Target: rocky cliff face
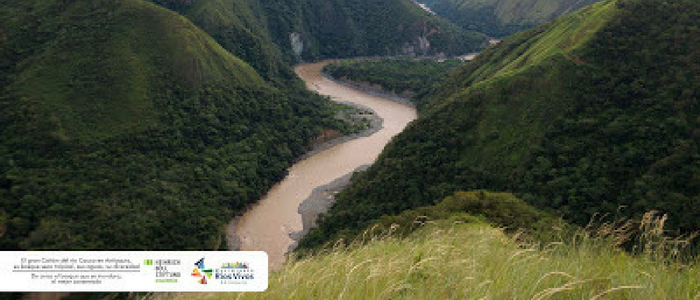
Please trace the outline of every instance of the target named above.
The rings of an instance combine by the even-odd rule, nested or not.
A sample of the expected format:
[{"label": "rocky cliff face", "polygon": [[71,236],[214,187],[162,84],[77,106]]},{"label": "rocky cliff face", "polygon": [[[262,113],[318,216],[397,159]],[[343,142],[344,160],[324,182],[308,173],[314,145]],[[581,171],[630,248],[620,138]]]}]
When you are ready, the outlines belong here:
[{"label": "rocky cliff face", "polygon": [[290,34],[290,41],[292,52],[293,52],[295,56],[300,57],[302,56],[304,49],[304,42],[301,34],[297,32],[294,32]]}]

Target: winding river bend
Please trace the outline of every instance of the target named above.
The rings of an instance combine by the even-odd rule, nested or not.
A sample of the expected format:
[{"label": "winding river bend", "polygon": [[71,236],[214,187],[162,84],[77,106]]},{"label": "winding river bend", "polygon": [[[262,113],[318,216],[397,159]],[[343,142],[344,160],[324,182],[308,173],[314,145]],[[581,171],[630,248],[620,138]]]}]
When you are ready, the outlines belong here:
[{"label": "winding river bend", "polygon": [[406,125],[417,117],[416,111],[413,107],[381,97],[372,95],[343,85],[327,79],[321,75],[321,69],[331,62],[322,62],[300,65],[295,68],[296,73],[305,81],[308,88],[321,94],[329,96],[336,101],[353,103],[373,109],[377,115],[383,119],[383,128],[372,135],[351,140],[320,152],[294,164],[288,171],[288,176],[271,189],[267,195],[229,227],[229,236],[235,234],[239,241],[239,250],[259,250],[266,251],[270,258],[270,268],[277,269],[285,260],[285,254],[294,241],[289,234],[302,231],[302,218],[298,211],[300,204],[309,197],[314,189],[327,184],[354,171],[361,166],[373,163],[391,138],[402,131]]}]

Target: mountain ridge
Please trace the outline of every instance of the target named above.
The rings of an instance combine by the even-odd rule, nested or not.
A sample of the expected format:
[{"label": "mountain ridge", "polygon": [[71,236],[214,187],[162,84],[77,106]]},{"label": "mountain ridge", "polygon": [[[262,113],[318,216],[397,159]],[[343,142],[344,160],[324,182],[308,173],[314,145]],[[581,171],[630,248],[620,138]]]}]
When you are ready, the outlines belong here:
[{"label": "mountain ridge", "polygon": [[466,29],[475,30],[494,37],[503,37],[520,31],[529,29],[557,18],[566,15],[586,6],[601,1],[599,0],[420,0],[438,14]]},{"label": "mountain ridge", "polygon": [[[419,55],[443,53],[449,55],[462,54],[481,48],[485,42],[485,37],[479,34],[465,31],[441,18],[428,13],[409,0],[384,0],[371,2],[345,1],[332,1],[322,2],[307,0],[284,1],[270,0],[259,1],[247,0],[204,0],[181,2],[151,0],[178,11],[206,30],[222,44],[230,43],[233,36],[226,37],[225,32],[248,30],[268,42],[274,42],[283,54],[283,59],[289,62],[358,56],[379,55],[414,54]],[[393,18],[385,18],[390,14]]]}]

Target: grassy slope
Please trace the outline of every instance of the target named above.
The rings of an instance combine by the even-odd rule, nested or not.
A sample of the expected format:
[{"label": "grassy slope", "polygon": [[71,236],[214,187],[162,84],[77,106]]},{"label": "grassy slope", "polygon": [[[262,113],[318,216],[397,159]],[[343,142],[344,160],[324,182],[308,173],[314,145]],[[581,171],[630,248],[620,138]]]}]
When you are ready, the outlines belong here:
[{"label": "grassy slope", "polygon": [[[37,32],[44,39],[33,45],[39,47],[31,50],[16,48],[20,51],[34,51],[19,64],[13,81],[8,89],[29,103],[37,103],[37,108],[50,113],[57,123],[56,134],[68,139],[81,138],[109,137],[125,132],[142,130],[156,123],[157,114],[149,94],[159,84],[163,69],[171,70],[178,83],[191,88],[201,87],[205,82],[217,82],[258,89],[268,88],[252,68],[228,53],[200,30],[182,18],[173,16],[167,11],[157,9],[135,1],[125,2],[118,11],[99,21],[94,17],[106,17],[98,12],[89,12],[101,3],[95,3],[93,7],[76,5],[67,7],[56,16],[47,15],[60,6],[50,3],[31,2],[10,6],[5,14],[13,17],[6,28],[19,28],[25,24],[38,25]],[[37,20],[27,20],[25,9],[39,16]],[[27,32],[18,31],[14,37],[25,41]],[[96,26],[112,30],[93,30]]]},{"label": "grassy slope", "polygon": [[[603,1],[576,12],[567,17],[558,19],[535,29],[518,33],[505,40],[497,47],[493,47],[477,56],[474,60],[458,70],[442,84],[441,88],[431,95],[426,95],[418,101],[431,103],[431,99],[442,99],[439,101],[432,101],[435,106],[444,105],[473,85],[481,87],[512,77],[526,78],[544,65],[557,64],[566,60],[574,62],[578,57],[580,48],[586,44],[600,29],[616,16],[615,1]],[[552,94],[557,93],[556,82],[552,87]],[[552,78],[556,78],[558,70],[552,70]],[[540,91],[527,91],[536,94]],[[542,91],[546,94],[550,91]]]},{"label": "grassy slope", "polygon": [[[347,247],[337,246],[300,259],[293,259],[271,276],[268,290],[262,293],[197,295],[197,299],[317,299],[321,298],[376,299],[390,298],[409,299],[476,299],[488,298],[501,299],[591,299],[595,297],[606,299],[694,299],[700,296],[700,271],[696,264],[683,264],[674,256],[668,243],[650,244],[636,255],[629,255],[612,246],[616,240],[629,231],[621,226],[603,226],[596,230],[577,230],[575,235],[554,235],[547,216],[507,194],[482,192],[460,192],[433,207],[427,207],[399,216],[387,217],[384,223],[399,231],[374,230],[379,234],[368,234]],[[496,220],[493,225],[535,228],[541,233],[549,232],[548,243],[542,244],[529,242],[520,235],[509,236],[481,220]],[[661,223],[653,218],[647,222],[651,231]],[[428,224],[417,226],[409,220],[427,220]],[[648,236],[646,242],[661,241],[661,236]],[[416,228],[408,233],[399,234],[407,226]],[[621,229],[610,236],[610,229]],[[537,223],[546,226],[532,226]]]},{"label": "grassy slope", "polygon": [[[697,178],[700,171],[697,98],[696,64],[691,62],[700,55],[691,45],[697,40],[693,17],[699,10],[693,1],[665,4],[649,1],[625,1],[617,8],[610,0],[545,26],[514,36],[487,51],[454,75],[432,99],[426,112],[390,143],[373,167],[355,178],[352,187],[340,194],[339,200],[317,230],[309,236],[319,241],[344,231],[362,229],[380,216],[395,214],[407,209],[429,204],[456,191],[482,188],[514,192],[530,203],[564,216],[575,223],[585,224],[594,213],[637,214],[653,209],[670,213],[672,229],[697,230],[699,188]],[[662,20],[677,19],[672,24]]]},{"label": "grassy slope", "polygon": [[542,24],[561,16],[565,15],[585,6],[600,1],[598,0],[425,0],[419,1],[426,4],[439,15],[443,16],[464,28],[474,30],[494,36],[501,37]]},{"label": "grassy slope", "polygon": [[497,47],[476,57],[474,62],[453,77],[461,80],[460,84],[461,88],[488,79],[493,79],[527,69],[527,68],[541,63],[555,55],[571,54],[591,39],[616,13],[614,2],[605,1],[576,12],[567,17],[556,20],[532,30],[516,34]]},{"label": "grassy slope", "polygon": [[263,75],[266,79],[282,83],[282,86],[288,85],[295,77],[292,70],[285,64],[290,58],[284,57],[278,46],[273,42],[267,29],[263,17],[257,13],[255,1],[235,0],[200,0],[181,8],[181,12],[220,43],[225,48],[250,64]]},{"label": "grassy slope", "polygon": [[319,97],[307,97],[299,93],[283,93],[265,81],[249,65],[232,55],[187,19],[173,12],[140,0],[85,1],[2,1],[0,23],[0,61],[2,90],[0,105],[0,209],[3,231],[2,248],[103,249],[209,249],[223,247],[222,226],[237,210],[254,201],[284,175],[286,167],[307,148],[308,142],[323,128],[339,126]]}]

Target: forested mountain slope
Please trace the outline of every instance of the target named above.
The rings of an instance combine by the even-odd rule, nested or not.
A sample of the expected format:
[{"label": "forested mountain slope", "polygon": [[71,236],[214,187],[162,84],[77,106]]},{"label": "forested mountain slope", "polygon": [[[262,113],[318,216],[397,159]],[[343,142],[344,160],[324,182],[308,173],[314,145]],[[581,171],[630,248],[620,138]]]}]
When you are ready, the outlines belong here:
[{"label": "forested mountain slope", "polygon": [[575,11],[580,8],[595,3],[601,0],[418,0],[425,4],[438,14],[466,29],[481,32],[494,37],[502,37],[531,28]]},{"label": "forested mountain slope", "polygon": [[215,248],[223,246],[222,230],[224,222],[248,203],[256,200],[283,175],[287,166],[308,148],[309,141],[325,128],[348,129],[332,117],[334,112],[319,96],[308,93],[289,65],[300,60],[357,55],[432,54],[457,54],[482,48],[485,36],[469,32],[421,10],[408,0],[355,1],[191,0],[5,1],[0,4],[0,111],[0,137],[0,234],[3,248],[44,248],[67,249],[105,248],[160,249]]},{"label": "forested mountain slope", "polygon": [[594,214],[628,216],[654,210],[669,214],[668,224],[673,230],[692,231],[700,228],[700,51],[695,45],[700,44],[700,3],[693,0],[667,2],[652,0],[603,1],[534,30],[515,35],[485,52],[456,72],[431,98],[421,117],[389,144],[374,166],[353,179],[352,186],[339,195],[336,205],[304,242],[305,247],[320,244],[337,235],[364,227],[378,217],[429,204],[459,190],[486,189],[511,192],[528,202],[578,224],[586,224]]},{"label": "forested mountain slope", "polygon": [[[276,44],[288,62],[329,58],[375,55],[433,55],[438,54],[455,55],[476,51],[484,46],[486,36],[465,30],[443,19],[426,12],[409,0],[346,1],[342,0],[197,0],[191,1],[169,0],[151,0],[180,12],[213,36],[225,47],[255,66],[256,55],[279,55],[265,46],[260,53],[255,53],[259,45]],[[256,44],[246,45],[244,40],[249,34],[257,37]]]},{"label": "forested mountain slope", "polygon": [[2,1],[0,8],[0,215],[0,249],[212,249],[224,246],[222,231],[224,223],[247,204],[257,200],[272,184],[280,179],[293,160],[306,150],[310,140],[324,128],[342,128],[322,99],[309,93],[282,93],[247,64],[229,53],[203,31],[175,12],[141,0],[29,0],[25,1]]}]

